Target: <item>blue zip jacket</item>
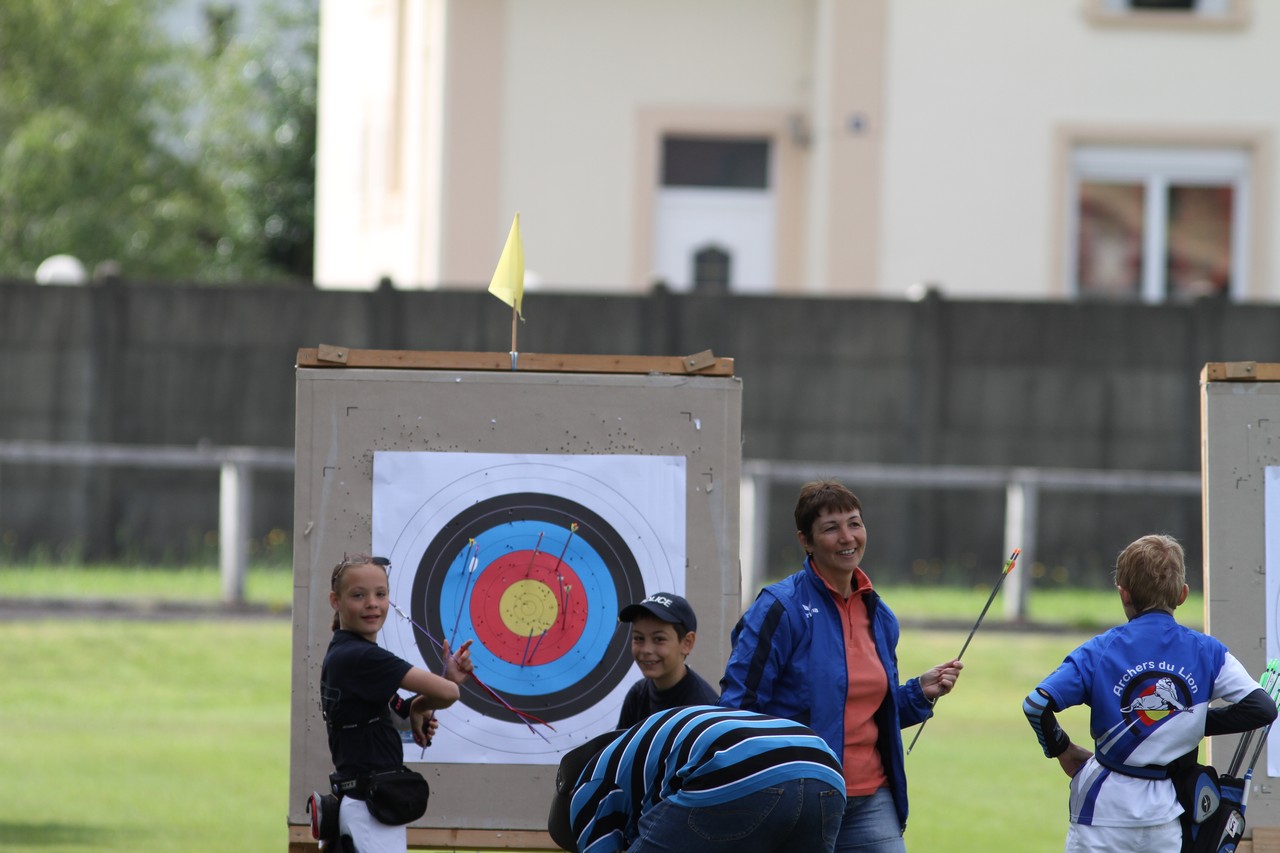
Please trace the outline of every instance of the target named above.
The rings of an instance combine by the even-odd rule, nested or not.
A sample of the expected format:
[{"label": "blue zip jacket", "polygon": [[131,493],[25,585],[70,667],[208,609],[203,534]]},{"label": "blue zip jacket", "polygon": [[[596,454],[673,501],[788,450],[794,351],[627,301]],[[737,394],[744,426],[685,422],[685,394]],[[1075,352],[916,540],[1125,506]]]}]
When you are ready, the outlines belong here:
[{"label": "blue zip jacket", "polygon": [[[794,720],[815,729],[838,757],[844,754],[844,714],[848,683],[843,629],[840,614],[825,583],[807,559],[800,571],[763,589],[732,631],[732,651],[721,685],[720,704]],[[899,631],[898,620],[874,591],[865,595],[875,646],[888,678],[889,691],[875,718],[878,729],[878,749],[903,830],[907,824],[908,802],[901,729],[917,725],[932,715],[932,708],[916,677],[900,685],[896,653]]]}]

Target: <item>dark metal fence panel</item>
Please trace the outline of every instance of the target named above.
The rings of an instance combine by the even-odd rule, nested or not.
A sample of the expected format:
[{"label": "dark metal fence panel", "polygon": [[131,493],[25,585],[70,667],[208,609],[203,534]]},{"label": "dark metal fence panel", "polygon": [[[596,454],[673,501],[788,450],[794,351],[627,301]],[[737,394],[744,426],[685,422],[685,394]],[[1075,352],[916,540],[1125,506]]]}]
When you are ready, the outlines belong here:
[{"label": "dark metal fence panel", "polygon": [[[1199,469],[1199,369],[1209,361],[1280,361],[1280,306],[1200,302],[1182,305],[808,298],[656,293],[621,297],[529,291],[518,344],[523,352],[681,356],[707,349],[734,359],[744,387],[743,457],[861,463],[984,465],[1183,471]],[[324,343],[366,348],[508,351],[511,314],[483,290],[337,292],[248,286],[224,288],[142,286],[64,288],[0,283],[0,438],[81,441],[124,444],[292,446],[294,425],[294,360],[297,348]],[[96,558],[196,558],[217,528],[216,477],[210,473],[52,468],[0,465],[0,554],[61,546]],[[999,496],[859,487],[873,522],[870,564],[893,576],[927,578],[938,565],[961,578],[1003,559]],[[1045,579],[1103,579],[1115,552],[1136,535],[1157,527],[1180,536],[1196,558],[1200,547],[1199,503],[1190,497],[1045,495],[1039,543]],[[292,483],[288,474],[270,473],[256,479],[252,527],[257,537],[291,529]],[[770,551],[781,572],[797,555],[789,520],[793,489],[772,489]]]}]

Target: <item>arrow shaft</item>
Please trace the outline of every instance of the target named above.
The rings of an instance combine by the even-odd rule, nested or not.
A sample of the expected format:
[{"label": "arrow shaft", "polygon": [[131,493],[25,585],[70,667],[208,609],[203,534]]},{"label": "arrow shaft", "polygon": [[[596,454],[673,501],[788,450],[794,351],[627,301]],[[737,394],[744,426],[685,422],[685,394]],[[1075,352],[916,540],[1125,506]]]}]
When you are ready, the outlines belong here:
[{"label": "arrow shaft", "polygon": [[996,596],[1000,590],[1006,577],[1012,569],[1021,550],[1016,548],[1006,563],[1003,572],[994,587],[975,623],[964,643],[956,660],[961,659],[973,637],[980,626]]},{"label": "arrow shaft", "polygon": [[[955,660],[960,660],[983,620],[1000,589],[1004,581],[1015,565],[1020,552],[1020,548],[1015,548],[1004,565],[1003,570],[983,608]],[[906,750],[906,755],[910,754],[930,718],[928,718],[921,723]]]}]

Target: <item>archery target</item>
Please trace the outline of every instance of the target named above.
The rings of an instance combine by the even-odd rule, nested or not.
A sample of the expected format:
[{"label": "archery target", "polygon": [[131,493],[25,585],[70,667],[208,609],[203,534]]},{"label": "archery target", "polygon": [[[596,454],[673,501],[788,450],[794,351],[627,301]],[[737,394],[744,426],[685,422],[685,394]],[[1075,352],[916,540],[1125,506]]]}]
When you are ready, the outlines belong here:
[{"label": "archery target", "polygon": [[[607,730],[615,724],[625,690],[640,676],[631,659],[627,626],[616,621],[619,608],[659,589],[684,593],[684,460],[680,457],[624,456],[514,456],[498,454],[377,452],[374,465],[374,549],[392,559],[391,599],[403,616],[391,613],[379,641],[399,656],[438,673],[444,668],[438,642],[458,644],[469,638],[477,676],[497,697],[473,682],[463,684],[460,701],[439,715],[442,734],[431,748],[431,761],[553,763],[575,732]],[[535,724],[533,732],[507,705],[548,722],[556,731]],[[406,746],[406,760],[422,760],[417,746]]]},{"label": "archery target", "polygon": [[[535,703],[537,716],[552,723],[585,710],[603,699],[632,666],[625,627],[615,617],[622,605],[644,597],[644,587],[634,555],[614,529],[583,505],[551,494],[524,492],[486,499],[462,512],[431,541],[419,564],[412,595],[414,619],[436,637],[474,638],[472,657],[486,684],[516,705]],[[479,688],[464,684],[463,702],[490,715],[518,722],[518,718]],[[426,661],[442,660],[427,637],[417,635],[417,644]]]}]

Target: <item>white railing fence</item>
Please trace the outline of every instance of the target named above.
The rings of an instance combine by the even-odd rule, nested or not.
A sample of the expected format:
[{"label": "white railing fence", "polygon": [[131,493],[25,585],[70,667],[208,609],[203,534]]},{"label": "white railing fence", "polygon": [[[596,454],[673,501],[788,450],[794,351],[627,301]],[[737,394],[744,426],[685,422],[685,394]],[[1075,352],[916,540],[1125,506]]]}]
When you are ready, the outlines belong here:
[{"label": "white railing fence", "polygon": [[[1003,490],[1005,494],[1004,554],[1020,547],[1019,566],[1030,566],[1035,560],[1040,492],[1130,493],[1196,495],[1202,493],[1200,472],[1171,472],[1008,467],[929,466],[744,460],[741,481],[741,527],[742,599],[744,605],[754,599],[765,570],[769,487],[776,484],[801,484],[811,480],[829,477],[860,486],[871,486],[924,489]],[[1024,621],[1027,614],[1028,572],[1016,571],[1009,574],[1002,589],[1004,614],[1009,620]]]},{"label": "white railing fence", "polygon": [[[1200,473],[1007,467],[932,466],[744,460],[742,468],[740,543],[742,602],[751,602],[763,576],[768,537],[768,487],[777,484],[798,484],[827,476],[863,486],[932,489],[1004,490],[1005,496],[1005,553],[1021,547],[1020,564],[1029,566],[1035,559],[1039,496],[1042,491],[1200,495]],[[244,581],[249,555],[249,531],[254,471],[259,470],[293,471],[294,450],[286,448],[188,446],[151,446],[12,440],[0,440],[0,464],[219,469],[219,561],[223,601],[236,604],[244,601]],[[1008,576],[1003,589],[1005,617],[1014,620],[1026,619],[1028,588],[1026,572],[1014,572]]]},{"label": "white railing fence", "polygon": [[253,475],[256,470],[292,471],[294,467],[294,449],[249,447],[177,446],[155,446],[6,440],[0,442],[0,464],[8,463],[71,466],[100,466],[185,469],[220,469],[218,536],[222,601],[238,605],[244,602],[244,584],[249,555],[249,531],[252,505]]}]

